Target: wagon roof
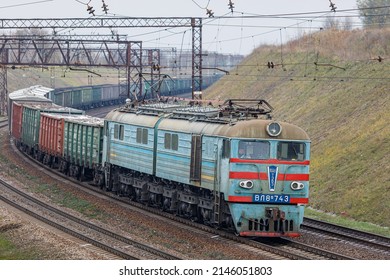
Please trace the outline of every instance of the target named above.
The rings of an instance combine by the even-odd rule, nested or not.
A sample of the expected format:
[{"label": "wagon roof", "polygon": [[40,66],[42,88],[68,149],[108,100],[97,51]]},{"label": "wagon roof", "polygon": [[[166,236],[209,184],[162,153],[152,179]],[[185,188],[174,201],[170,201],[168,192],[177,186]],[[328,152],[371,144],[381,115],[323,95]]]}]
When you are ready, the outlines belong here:
[{"label": "wagon roof", "polygon": [[63,107],[55,104],[37,103],[32,104],[28,103],[29,104],[23,104],[25,108],[26,107],[35,110],[50,112],[57,113],[62,113],[67,114],[65,113],[72,114],[84,114],[84,111],[68,107]]},{"label": "wagon roof", "polygon": [[58,114],[42,113],[41,116],[45,116],[51,118],[59,120],[59,119],[63,119],[67,122],[71,122],[80,124],[84,124],[94,126],[103,126],[104,122],[104,120],[103,119],[90,116],[86,115],[76,115],[62,114]]},{"label": "wagon roof", "polygon": [[49,92],[53,90],[53,89],[41,86],[42,85],[36,85],[31,87],[18,90],[13,92],[9,94],[9,98],[12,100],[25,101],[44,101],[51,102],[51,100],[46,97]]}]

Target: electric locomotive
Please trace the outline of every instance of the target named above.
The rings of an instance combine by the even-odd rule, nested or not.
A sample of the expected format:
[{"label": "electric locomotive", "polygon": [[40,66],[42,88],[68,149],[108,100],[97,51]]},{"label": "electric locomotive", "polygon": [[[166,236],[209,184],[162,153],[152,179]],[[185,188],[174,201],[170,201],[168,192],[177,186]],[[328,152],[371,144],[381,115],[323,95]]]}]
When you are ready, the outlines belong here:
[{"label": "electric locomotive", "polygon": [[306,132],[297,126],[287,123],[270,120],[272,108],[265,100],[236,100],[232,99],[217,107],[205,106],[185,106],[178,103],[138,104],[130,103],[109,113],[105,119],[104,130],[103,153],[104,176],[97,174],[100,182],[104,179],[103,187],[118,194],[205,224],[231,229],[241,236],[253,236],[276,237],[283,236],[296,237],[300,235],[300,225],[303,221],[304,205],[308,203],[309,184],[310,140]]}]

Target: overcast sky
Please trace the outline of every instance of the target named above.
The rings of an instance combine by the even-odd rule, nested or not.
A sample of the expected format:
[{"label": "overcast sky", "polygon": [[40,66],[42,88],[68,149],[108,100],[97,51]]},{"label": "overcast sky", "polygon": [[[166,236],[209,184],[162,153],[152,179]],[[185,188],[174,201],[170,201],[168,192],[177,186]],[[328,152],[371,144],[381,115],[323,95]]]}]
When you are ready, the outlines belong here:
[{"label": "overcast sky", "polygon": [[[109,10],[107,16],[126,17],[203,17],[202,39],[203,50],[225,53],[248,54],[255,48],[262,44],[279,44],[298,37],[305,32],[313,32],[324,26],[327,18],[331,17],[344,23],[347,16],[354,25],[354,29],[361,27],[356,8],[356,0],[332,0],[336,7],[336,13],[331,11],[329,0],[274,0],[270,1],[256,0],[231,0],[234,4],[233,14],[228,6],[230,0],[104,0]],[[102,0],[1,0],[0,5],[0,19],[11,18],[71,18],[90,17],[86,9],[88,4],[94,8],[96,17],[104,16],[102,9]],[[191,49],[191,30],[180,28],[152,30],[150,27],[141,29],[117,29],[112,31],[122,34],[127,34],[129,40],[142,40],[144,47]],[[61,34],[108,34],[110,30],[76,29],[78,30],[61,30]],[[208,18],[207,9],[214,13],[214,18]],[[0,33],[11,33],[9,29]]]}]

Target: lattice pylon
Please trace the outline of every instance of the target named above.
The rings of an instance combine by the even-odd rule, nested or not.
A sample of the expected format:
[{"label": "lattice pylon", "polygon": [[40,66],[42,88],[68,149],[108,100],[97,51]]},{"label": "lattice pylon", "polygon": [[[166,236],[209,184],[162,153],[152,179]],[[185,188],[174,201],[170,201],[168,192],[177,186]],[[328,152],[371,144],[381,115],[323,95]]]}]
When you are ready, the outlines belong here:
[{"label": "lattice pylon", "polygon": [[7,67],[3,65],[0,65],[0,115],[5,116],[7,115],[8,93],[7,88]]}]

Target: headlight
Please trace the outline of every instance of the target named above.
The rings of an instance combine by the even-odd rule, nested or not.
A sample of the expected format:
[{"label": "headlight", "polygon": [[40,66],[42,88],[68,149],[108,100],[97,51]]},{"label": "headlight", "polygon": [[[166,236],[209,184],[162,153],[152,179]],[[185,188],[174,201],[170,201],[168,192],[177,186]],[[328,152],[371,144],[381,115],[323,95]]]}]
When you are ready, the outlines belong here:
[{"label": "headlight", "polygon": [[268,124],[266,128],[267,133],[271,136],[274,137],[279,136],[282,131],[282,126],[277,122],[272,122]]},{"label": "headlight", "polygon": [[303,183],[294,181],[295,182],[292,182],[290,186],[292,190],[300,190],[304,188],[304,184]]},{"label": "headlight", "polygon": [[240,187],[247,189],[249,189],[253,188],[253,181],[249,180],[245,180],[247,181],[242,181],[239,183]]}]

